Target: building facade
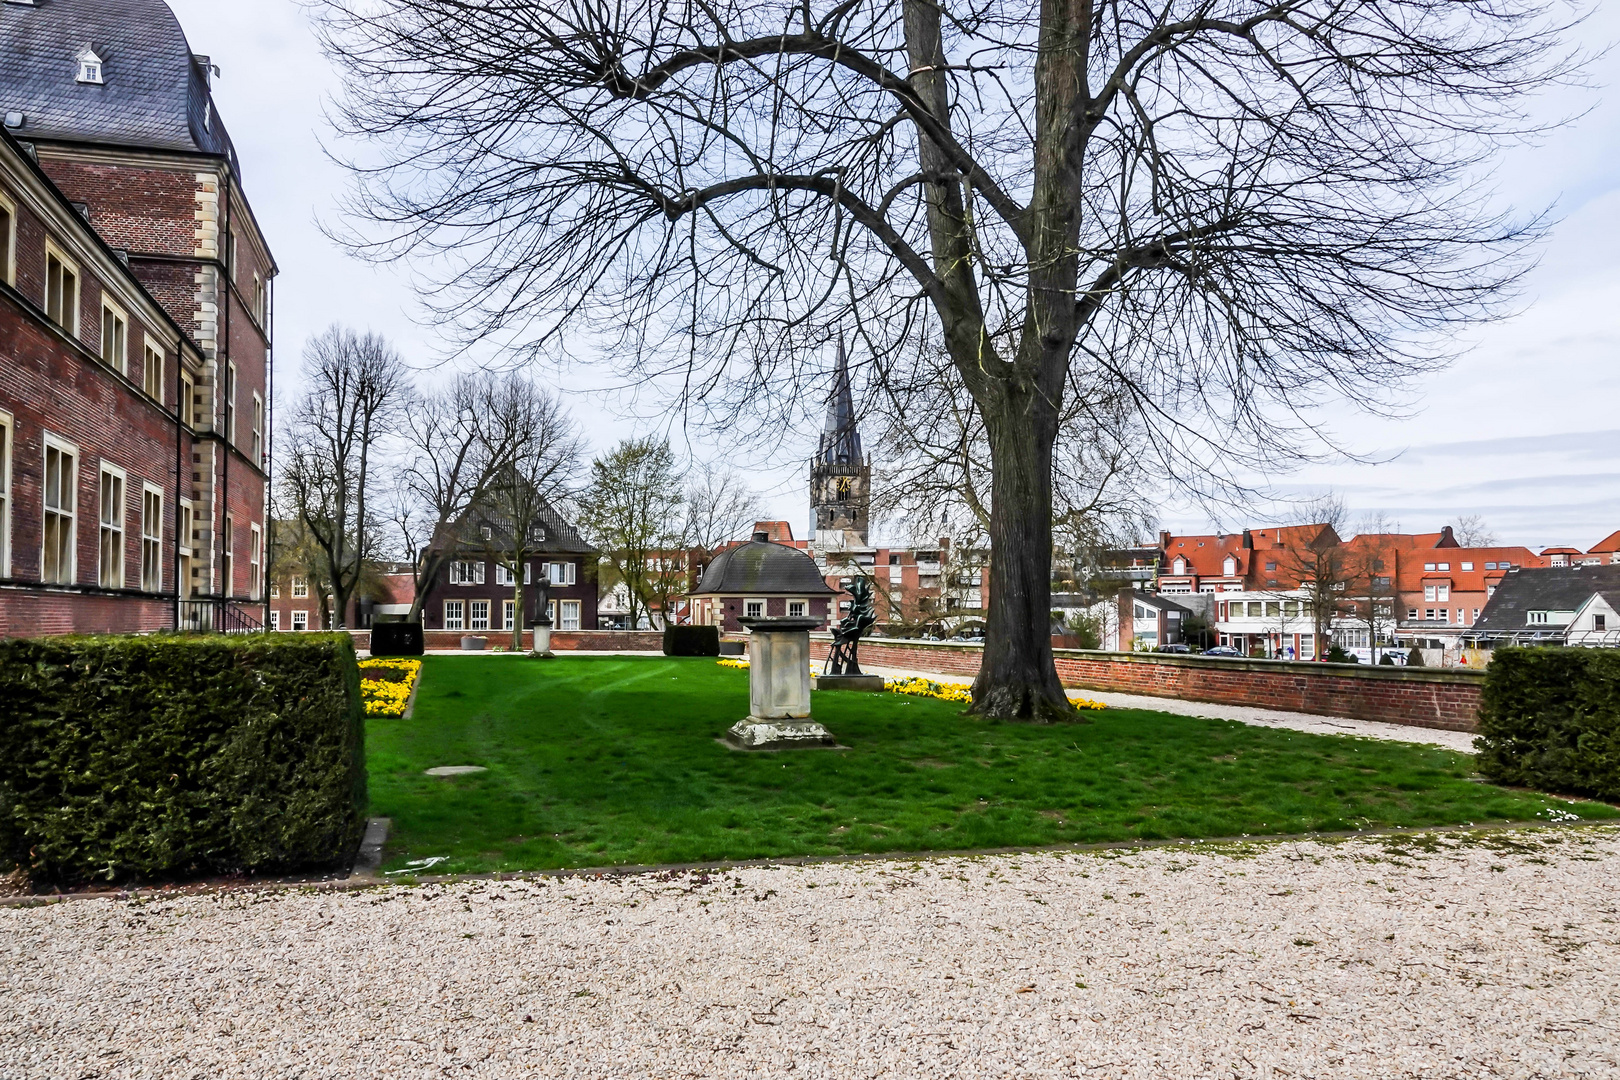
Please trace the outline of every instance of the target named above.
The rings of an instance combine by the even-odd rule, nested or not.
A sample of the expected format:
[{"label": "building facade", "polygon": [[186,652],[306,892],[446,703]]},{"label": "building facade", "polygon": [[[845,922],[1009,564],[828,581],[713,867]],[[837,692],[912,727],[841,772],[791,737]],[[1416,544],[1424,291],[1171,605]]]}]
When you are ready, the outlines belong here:
[{"label": "building facade", "polygon": [[[521,544],[515,541],[511,523],[489,508],[477,508],[455,527],[456,546],[442,554],[437,571],[423,588],[422,621],[425,630],[461,631],[470,634],[510,632],[521,618],[520,629],[532,628],[543,612],[556,630],[598,630],[598,586],[596,576],[599,555],[555,509],[547,506],[537,522],[530,523]],[[517,607],[517,580],[522,577],[522,612]]]},{"label": "building facade", "polygon": [[[13,474],[22,482],[6,507],[13,558],[0,588],[0,632],[145,631],[175,627],[254,628],[264,621],[274,261],[243,192],[236,156],[211,97],[211,61],[193,54],[178,23],[163,0],[54,0],[46,5],[0,4],[0,112],[4,118],[7,239],[5,373],[0,376],[0,409],[10,416]],[[70,531],[73,557],[34,555],[35,533],[60,546]],[[122,568],[110,553],[120,542],[128,549]]]}]

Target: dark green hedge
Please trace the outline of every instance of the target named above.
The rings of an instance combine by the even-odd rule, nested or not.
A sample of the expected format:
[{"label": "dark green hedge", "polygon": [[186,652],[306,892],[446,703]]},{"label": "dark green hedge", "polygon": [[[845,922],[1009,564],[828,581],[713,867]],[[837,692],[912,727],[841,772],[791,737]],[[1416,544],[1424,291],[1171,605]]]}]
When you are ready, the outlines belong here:
[{"label": "dark green hedge", "polygon": [[694,626],[666,625],[663,634],[663,651],[666,656],[720,656],[720,637],[719,628],[714,626]]},{"label": "dark green hedge", "polygon": [[1559,648],[1507,648],[1496,650],[1489,666],[1480,709],[1478,767],[1483,775],[1504,783],[1620,801],[1620,650]]},{"label": "dark green hedge", "polygon": [[362,830],[366,793],[358,669],[348,635],[297,635],[110,637],[0,641],[0,858],[23,867],[37,884],[337,867],[352,854]]}]

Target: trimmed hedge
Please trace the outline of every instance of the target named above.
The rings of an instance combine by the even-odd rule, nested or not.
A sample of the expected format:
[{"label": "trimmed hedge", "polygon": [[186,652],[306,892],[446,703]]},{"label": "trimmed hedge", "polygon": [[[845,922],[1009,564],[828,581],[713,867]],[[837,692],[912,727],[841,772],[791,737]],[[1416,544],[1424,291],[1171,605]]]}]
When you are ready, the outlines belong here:
[{"label": "trimmed hedge", "polygon": [[1509,784],[1620,801],[1620,650],[1561,648],[1507,648],[1496,650],[1488,667],[1479,714],[1478,769],[1490,779]]},{"label": "trimmed hedge", "polygon": [[663,634],[663,653],[667,656],[691,656],[716,657],[720,655],[720,632],[717,626],[700,626],[666,625]]},{"label": "trimmed hedge", "polygon": [[371,629],[369,652],[373,657],[407,657],[424,655],[423,623],[397,622],[393,623],[374,623]]},{"label": "trimmed hedge", "polygon": [[100,637],[0,641],[0,858],[22,867],[37,884],[340,867],[353,854],[363,830],[366,796],[359,677],[353,646],[347,634]]}]

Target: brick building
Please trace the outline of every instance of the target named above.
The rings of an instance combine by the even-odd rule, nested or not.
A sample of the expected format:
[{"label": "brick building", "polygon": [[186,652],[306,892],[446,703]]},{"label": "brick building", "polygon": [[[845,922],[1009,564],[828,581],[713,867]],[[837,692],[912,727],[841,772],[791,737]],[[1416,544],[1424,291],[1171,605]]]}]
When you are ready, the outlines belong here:
[{"label": "brick building", "polygon": [[522,629],[532,628],[544,602],[553,627],[561,632],[598,629],[598,587],[595,574],[599,555],[554,508],[546,507],[542,522],[531,528],[520,559],[510,523],[488,509],[476,509],[456,526],[457,545],[446,556],[424,590],[422,620],[425,630],[461,631],[471,634],[510,632],[516,619],[515,578],[520,565],[524,583]]},{"label": "brick building", "polygon": [[5,433],[4,553],[0,570],[0,634],[154,630],[177,626],[255,627],[263,618],[273,260],[243,192],[236,157],[211,97],[209,58],[194,56],[177,21],[163,0],[54,0],[45,4],[0,4],[0,111],[6,131],[0,154],[0,231],[6,234],[0,295],[0,411]]}]

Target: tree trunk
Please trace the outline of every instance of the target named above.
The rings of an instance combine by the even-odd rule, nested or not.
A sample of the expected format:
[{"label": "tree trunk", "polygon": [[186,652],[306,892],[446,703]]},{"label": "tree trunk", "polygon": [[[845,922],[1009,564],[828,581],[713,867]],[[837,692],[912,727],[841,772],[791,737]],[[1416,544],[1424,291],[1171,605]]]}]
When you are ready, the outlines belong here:
[{"label": "tree trunk", "polygon": [[513,624],[511,628],[511,647],[513,652],[521,652],[524,618],[524,591],[522,574],[520,570],[514,573],[514,611]]},{"label": "tree trunk", "polygon": [[1008,389],[1008,402],[984,411],[993,456],[993,499],[990,520],[991,551],[989,608],[982,665],[973,689],[975,714],[1009,720],[1079,720],[1056,674],[1050,634],[1050,585],[1052,542],[1052,449],[1055,433],[1055,412],[1033,393]]}]

